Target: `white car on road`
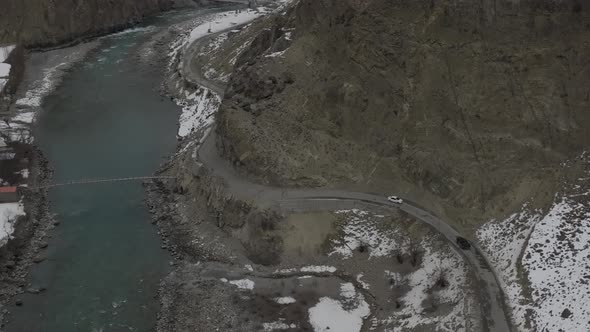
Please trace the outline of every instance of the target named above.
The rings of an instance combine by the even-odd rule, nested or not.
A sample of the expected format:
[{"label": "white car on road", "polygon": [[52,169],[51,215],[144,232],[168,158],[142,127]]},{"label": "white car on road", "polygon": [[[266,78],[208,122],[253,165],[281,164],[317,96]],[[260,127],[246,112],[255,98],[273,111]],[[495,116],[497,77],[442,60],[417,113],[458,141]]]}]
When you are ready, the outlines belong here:
[{"label": "white car on road", "polygon": [[389,196],[387,197],[388,201],[389,201],[396,204],[401,204],[403,203],[403,199],[400,198],[396,196]]}]

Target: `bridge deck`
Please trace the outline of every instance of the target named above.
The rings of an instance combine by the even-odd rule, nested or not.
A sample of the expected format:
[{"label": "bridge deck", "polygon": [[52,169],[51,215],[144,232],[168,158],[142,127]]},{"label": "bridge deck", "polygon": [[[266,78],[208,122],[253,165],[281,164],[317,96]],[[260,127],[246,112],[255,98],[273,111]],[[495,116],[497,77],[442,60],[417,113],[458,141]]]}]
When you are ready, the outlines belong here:
[{"label": "bridge deck", "polygon": [[174,179],[174,177],[168,176],[144,176],[140,177],[133,177],[111,178],[85,179],[68,181],[66,182],[56,183],[33,187],[29,187],[30,190],[34,190],[65,186],[72,185],[92,184],[101,183],[117,182],[134,181],[138,181],[158,179]]}]

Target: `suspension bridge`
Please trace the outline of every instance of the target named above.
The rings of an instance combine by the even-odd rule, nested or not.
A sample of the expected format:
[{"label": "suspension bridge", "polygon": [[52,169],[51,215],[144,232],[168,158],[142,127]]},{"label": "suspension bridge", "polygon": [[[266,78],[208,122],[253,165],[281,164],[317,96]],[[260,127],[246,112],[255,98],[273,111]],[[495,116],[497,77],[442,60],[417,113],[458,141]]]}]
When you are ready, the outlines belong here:
[{"label": "suspension bridge", "polygon": [[139,177],[132,177],[110,178],[105,178],[85,179],[68,181],[32,187],[27,188],[33,190],[46,189],[50,188],[66,186],[75,185],[96,184],[103,183],[128,182],[133,181],[141,181],[159,179],[175,179],[174,177],[168,176],[143,176]]}]

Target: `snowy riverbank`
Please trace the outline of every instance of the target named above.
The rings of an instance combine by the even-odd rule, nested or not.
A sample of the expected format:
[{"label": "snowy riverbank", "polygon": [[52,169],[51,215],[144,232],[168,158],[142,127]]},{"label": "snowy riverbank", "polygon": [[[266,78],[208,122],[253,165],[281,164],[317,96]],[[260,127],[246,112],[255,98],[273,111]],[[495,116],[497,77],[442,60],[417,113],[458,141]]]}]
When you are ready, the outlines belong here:
[{"label": "snowy riverbank", "polygon": [[36,116],[41,109],[43,99],[51,93],[59,83],[61,79],[73,65],[83,60],[88,53],[99,45],[99,40],[67,48],[54,50],[41,53],[32,53],[29,57],[25,71],[23,81],[16,95],[16,103],[10,108],[9,119],[0,124],[0,130],[8,141],[24,143],[32,143],[34,139],[31,134],[31,126],[34,121]]},{"label": "snowy riverbank", "polygon": [[12,236],[14,229],[16,221],[18,218],[25,215],[23,202],[18,202],[16,203],[4,203],[0,204],[0,246],[5,245]]},{"label": "snowy riverbank", "polygon": [[203,86],[195,87],[185,81],[183,70],[186,61],[191,61],[192,53],[188,52],[192,45],[199,40],[222,31],[246,24],[268,13],[263,7],[258,10],[245,10],[241,11],[233,10],[209,15],[204,18],[200,17],[189,25],[184,27],[185,31],[170,45],[169,54],[170,61],[169,66],[174,83],[169,85],[168,91],[175,97],[176,103],[183,108],[179,121],[178,137],[183,138],[197,132],[201,133],[214,122],[214,115],[221,103],[220,91],[213,91]]},{"label": "snowy riverbank", "polygon": [[0,46],[0,95],[1,95],[8,81],[10,74],[11,69],[11,65],[5,62],[16,47],[16,45],[6,45],[4,46]]}]

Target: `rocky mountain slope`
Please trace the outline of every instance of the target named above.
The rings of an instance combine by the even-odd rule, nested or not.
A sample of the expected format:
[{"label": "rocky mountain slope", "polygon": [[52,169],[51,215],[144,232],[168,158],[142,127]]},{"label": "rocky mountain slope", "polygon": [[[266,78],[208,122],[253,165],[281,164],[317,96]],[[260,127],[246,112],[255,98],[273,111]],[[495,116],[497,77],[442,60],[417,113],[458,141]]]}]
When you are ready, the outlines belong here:
[{"label": "rocky mountain slope", "polygon": [[518,210],[526,200],[535,208],[548,208],[557,189],[562,162],[577,157],[590,141],[590,93],[588,81],[590,77],[590,16],[587,6],[580,1],[553,0],[533,1],[497,0],[476,1],[301,0],[285,13],[273,18],[238,60],[218,116],[219,150],[244,171],[264,182],[286,185],[342,186],[353,189],[398,193],[424,205],[470,231],[483,221]]},{"label": "rocky mountain slope", "polygon": [[208,2],[207,0],[122,0],[115,1],[109,0],[81,0],[67,1],[39,0],[4,0],[0,6],[0,42],[20,42],[27,46],[40,47],[65,43],[83,37],[104,33],[136,23],[145,16],[169,9],[176,5],[184,5]]}]

